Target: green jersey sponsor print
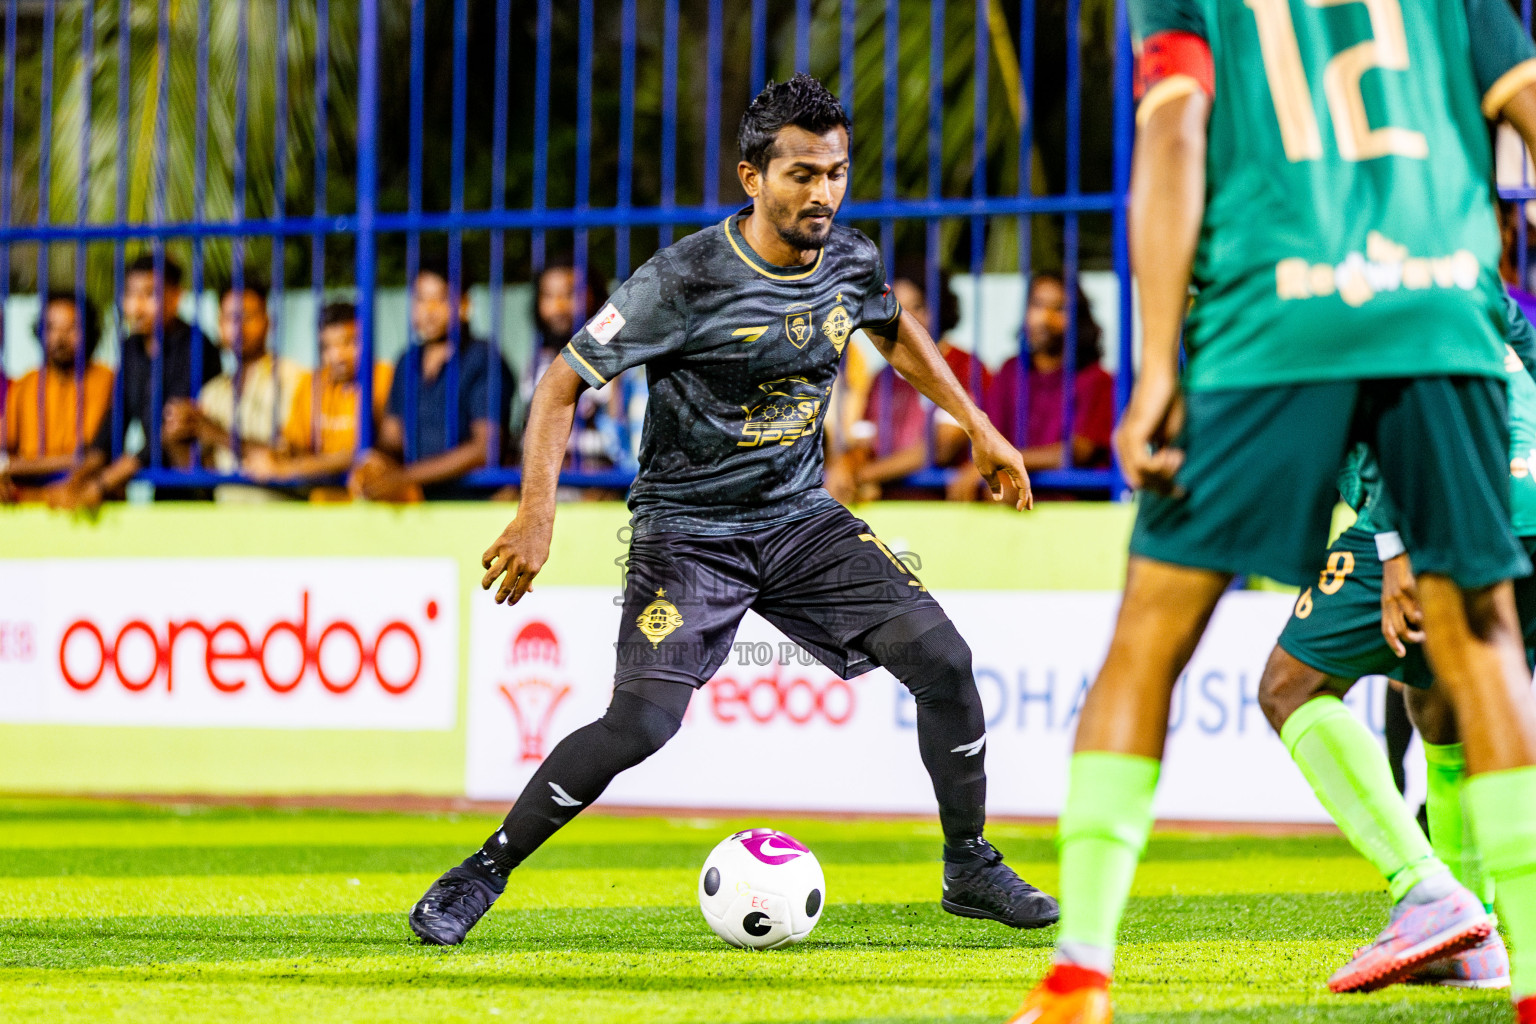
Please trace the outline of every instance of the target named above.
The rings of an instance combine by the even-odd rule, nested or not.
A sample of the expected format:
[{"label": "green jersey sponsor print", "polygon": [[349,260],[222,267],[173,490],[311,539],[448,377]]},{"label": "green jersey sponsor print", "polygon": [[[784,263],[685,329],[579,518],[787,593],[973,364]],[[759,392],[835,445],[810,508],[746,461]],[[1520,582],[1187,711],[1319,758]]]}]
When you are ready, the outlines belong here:
[{"label": "green jersey sponsor print", "polygon": [[1186,325],[1186,387],[1199,390],[1425,374],[1500,375],[1504,355],[1499,330],[1498,232],[1490,196],[1491,155],[1482,106],[1534,69],[1532,45],[1504,0],[1131,0],[1130,11],[1138,39],[1168,30],[1199,34],[1213,50],[1215,84],[1208,131],[1207,204],[1193,273],[1197,294]]}]

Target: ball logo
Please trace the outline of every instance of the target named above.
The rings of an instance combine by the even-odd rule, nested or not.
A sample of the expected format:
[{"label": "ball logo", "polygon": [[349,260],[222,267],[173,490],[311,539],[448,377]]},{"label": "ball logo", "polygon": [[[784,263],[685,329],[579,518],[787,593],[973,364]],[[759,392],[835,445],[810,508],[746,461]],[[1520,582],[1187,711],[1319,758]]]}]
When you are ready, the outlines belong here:
[{"label": "ball logo", "polygon": [[545,757],[546,738],[556,710],[573,690],[569,683],[552,679],[559,671],[561,658],[559,641],[551,626],[537,620],[527,623],[514,637],[506,660],[514,677],[497,688],[509,705],[520,737],[520,761],[539,762]]},{"label": "ball logo", "polygon": [[808,848],[792,837],[784,833],[769,829],[754,829],[732,835],[731,839],[737,841],[762,863],[770,865],[778,865],[787,863],[809,852]]},{"label": "ball logo", "polygon": [[[114,635],[89,618],[76,619],[63,630],[58,649],[58,666],[64,682],[76,692],[90,692],[110,672],[124,689],[138,694],[162,679],[165,692],[175,692],[177,646],[189,632],[201,636],[205,680],[220,694],[233,695],[259,682],[275,694],[290,694],[310,677],[332,695],[348,694],[367,676],[389,696],[403,696],[415,686],[423,671],[423,647],[419,628],[400,618],[386,623],[372,636],[344,617],[325,624],[311,623],[309,589],[301,591],[299,616],[271,623],[263,632],[231,618],[212,623],[191,619],[154,624],[140,617],[124,623]],[[429,622],[438,619],[438,602],[428,600],[424,616]]]},{"label": "ball logo", "polygon": [[769,934],[775,922],[770,919],[768,915],[760,911],[755,911],[746,915],[742,922],[742,928],[749,935],[760,938]]}]

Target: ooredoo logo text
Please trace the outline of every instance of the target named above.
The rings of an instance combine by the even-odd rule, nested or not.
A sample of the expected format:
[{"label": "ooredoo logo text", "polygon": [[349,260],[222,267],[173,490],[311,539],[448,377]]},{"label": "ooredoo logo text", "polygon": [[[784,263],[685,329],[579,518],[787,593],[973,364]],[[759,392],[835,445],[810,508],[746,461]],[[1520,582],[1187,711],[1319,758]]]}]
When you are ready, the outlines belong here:
[{"label": "ooredoo logo text", "polygon": [[[88,616],[75,619],[62,630],[57,655],[62,680],[74,691],[86,693],[111,685],[136,694],[158,687],[171,694],[180,686],[205,684],[218,694],[235,695],[258,688],[283,696],[310,687],[339,696],[359,692],[359,687],[375,687],[391,698],[408,694],[423,676],[423,636],[439,618],[438,600],[430,599],[375,627],[360,625],[344,614],[335,617],[311,616],[311,592],[306,587],[297,594],[297,615],[252,623],[238,618],[136,618],[120,623],[104,623]],[[201,677],[183,678],[177,666],[185,673],[191,665],[202,668]]]}]

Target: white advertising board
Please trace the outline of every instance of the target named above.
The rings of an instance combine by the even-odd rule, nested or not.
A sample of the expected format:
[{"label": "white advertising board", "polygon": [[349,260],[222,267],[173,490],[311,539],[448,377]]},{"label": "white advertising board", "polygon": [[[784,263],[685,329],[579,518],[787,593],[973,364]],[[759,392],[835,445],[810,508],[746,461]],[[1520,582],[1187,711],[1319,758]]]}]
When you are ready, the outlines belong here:
[{"label": "white advertising board", "polygon": [[91,725],[426,730],[449,730],[455,725],[459,684],[458,571],[448,558],[229,558],[0,561],[0,722]]},{"label": "white advertising board", "polygon": [[[932,813],[936,806],[917,752],[914,703],[906,690],[882,669],[845,682],[817,664],[760,618],[748,613],[728,661],[694,699],[682,728],[668,747],[615,781],[601,801],[613,805],[692,808]],[[1068,757],[1083,695],[1102,661],[1119,601],[1116,592],[975,592],[936,594],[970,645],[988,723],[989,810],[1002,815],[1055,816],[1064,800]],[[512,609],[479,600],[473,605],[466,786],[470,797],[512,800],[557,740],[602,715],[610,697],[619,613],[613,588],[541,588]],[[1175,694],[1167,755],[1156,810],[1165,819],[1307,822],[1328,820],[1259,710],[1256,693],[1263,666],[1290,611],[1292,598],[1272,593],[1234,592],[1223,599]],[[1383,679],[1358,684],[1348,703],[1379,731]]]}]

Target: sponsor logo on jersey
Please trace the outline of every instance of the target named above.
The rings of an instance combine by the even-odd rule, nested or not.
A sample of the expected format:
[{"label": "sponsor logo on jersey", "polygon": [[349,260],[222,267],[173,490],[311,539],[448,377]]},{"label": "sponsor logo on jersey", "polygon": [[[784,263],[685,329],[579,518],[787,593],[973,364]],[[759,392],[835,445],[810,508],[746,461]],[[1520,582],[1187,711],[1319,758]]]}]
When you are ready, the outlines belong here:
[{"label": "sponsor logo on jersey", "polygon": [[1409,255],[1407,248],[1374,231],[1369,233],[1365,253],[1351,252],[1338,264],[1312,263],[1300,256],[1279,260],[1275,268],[1277,296],[1282,300],[1318,298],[1336,295],[1350,307],[1360,307],[1380,294],[1400,290],[1455,289],[1470,291],[1476,287],[1481,271],[1477,256],[1463,248],[1447,256],[1415,257]]},{"label": "sponsor logo on jersey", "polygon": [[612,303],[607,303],[586,327],[587,333],[601,345],[607,345],[619,332],[626,325],[626,320]]},{"label": "sponsor logo on jersey", "polygon": [[809,304],[797,303],[787,307],[785,317],[786,336],[796,348],[803,348],[811,340],[815,333],[814,310]]},{"label": "sponsor logo on jersey", "polygon": [[638,628],[650,641],[654,649],[658,647],[660,641],[684,624],[683,618],[674,604],[665,599],[665,588],[657,588],[656,598],[646,606],[636,620]]},{"label": "sponsor logo on jersey", "polygon": [[787,446],[816,430],[822,407],[830,388],[819,388],[803,377],[787,377],[758,385],[766,395],[762,403],[754,407],[742,406],[747,421],[742,428],[743,440],[737,442],[738,446],[753,447],[775,442]]},{"label": "sponsor logo on jersey", "polygon": [[836,352],[840,357],[849,335],[853,329],[853,323],[847,311],[842,304],[843,297],[840,293],[837,297],[838,306],[836,304],[821,328],[831,342]]}]

